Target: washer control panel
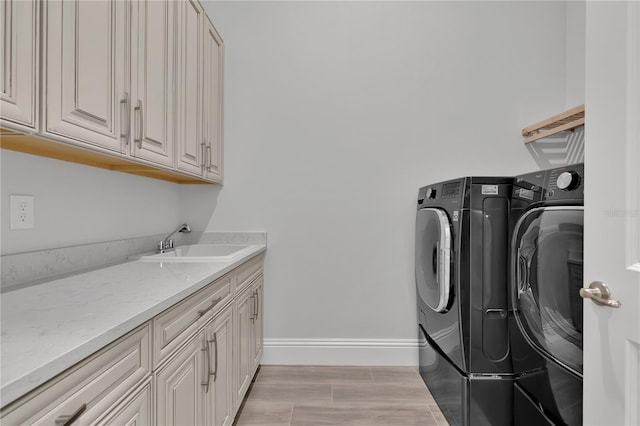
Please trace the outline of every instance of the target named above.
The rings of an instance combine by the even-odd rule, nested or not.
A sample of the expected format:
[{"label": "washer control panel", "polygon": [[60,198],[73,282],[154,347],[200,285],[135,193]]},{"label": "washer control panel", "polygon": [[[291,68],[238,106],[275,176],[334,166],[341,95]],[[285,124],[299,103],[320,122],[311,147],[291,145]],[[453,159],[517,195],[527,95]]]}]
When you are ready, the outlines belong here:
[{"label": "washer control panel", "polygon": [[463,202],[462,197],[466,180],[465,178],[434,184],[420,188],[418,196],[418,209],[427,205],[438,205],[442,207],[452,207],[459,206]]}]

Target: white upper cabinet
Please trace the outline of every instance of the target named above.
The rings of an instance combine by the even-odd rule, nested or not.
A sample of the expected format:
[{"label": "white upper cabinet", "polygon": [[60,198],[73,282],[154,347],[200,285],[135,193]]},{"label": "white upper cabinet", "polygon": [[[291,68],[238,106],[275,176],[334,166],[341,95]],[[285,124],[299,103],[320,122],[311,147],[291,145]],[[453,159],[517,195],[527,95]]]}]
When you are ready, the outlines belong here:
[{"label": "white upper cabinet", "polygon": [[178,3],[179,8],[178,43],[178,110],[178,131],[177,144],[178,150],[177,165],[178,169],[198,175],[203,175],[206,146],[202,137],[202,105],[203,91],[202,82],[203,60],[203,34],[204,12],[198,1],[186,0]]},{"label": "white upper cabinet", "polygon": [[184,183],[223,182],[223,106],[222,102],[224,46],[221,38],[209,20],[198,0],[94,0],[90,1],[36,0],[8,0],[0,2],[0,53],[2,60],[0,79],[0,126],[13,131],[29,133],[37,137],[8,141],[2,147],[19,151]]},{"label": "white upper cabinet", "polygon": [[203,104],[203,141],[205,145],[204,174],[206,178],[222,184],[223,178],[223,114],[223,80],[224,58],[224,47],[222,39],[208,18],[204,22],[204,57],[203,80],[204,95]]},{"label": "white upper cabinet", "polygon": [[35,129],[37,125],[38,87],[37,71],[39,66],[39,21],[38,17],[39,9],[39,3],[35,1],[4,0],[0,4],[0,56],[2,60],[2,67],[0,77],[0,111],[2,124],[17,128]]},{"label": "white upper cabinet", "polygon": [[168,166],[173,166],[173,152],[175,133],[174,125],[175,121],[174,111],[175,101],[174,85],[175,79],[175,41],[176,3],[172,1],[141,0],[133,2],[131,26],[133,35],[131,61],[131,95],[130,99],[131,147],[130,152],[132,156]]},{"label": "white upper cabinet", "polygon": [[86,1],[51,1],[44,3],[44,38],[43,42],[45,74],[43,79],[44,91],[44,133],[53,136],[61,136],[70,141],[90,144],[118,152],[122,151],[126,136],[124,103],[128,92],[128,66],[127,60],[130,31],[127,26],[129,7],[128,1]]}]

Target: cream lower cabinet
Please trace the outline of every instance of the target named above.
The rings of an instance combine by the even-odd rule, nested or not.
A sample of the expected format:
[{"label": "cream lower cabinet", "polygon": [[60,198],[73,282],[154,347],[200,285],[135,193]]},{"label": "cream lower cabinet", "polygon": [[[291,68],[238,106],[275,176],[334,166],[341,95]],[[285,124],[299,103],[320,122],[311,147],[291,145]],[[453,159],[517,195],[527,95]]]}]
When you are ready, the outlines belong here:
[{"label": "cream lower cabinet", "polygon": [[172,358],[155,374],[157,406],[156,424],[168,425],[231,425],[233,421],[232,390],[231,384],[232,372],[232,307],[230,305],[223,310],[199,332]]},{"label": "cream lower cabinet", "polygon": [[231,426],[262,356],[263,256],[259,255],[169,308],[138,328],[1,410],[0,423],[4,425],[43,424],[89,424],[112,425],[192,425]]},{"label": "cream lower cabinet", "polygon": [[241,403],[255,373],[258,367],[263,351],[263,277],[261,268],[247,278],[244,285],[239,284],[239,288],[243,288],[236,300],[234,305],[235,337],[236,335],[234,360],[237,367],[235,371],[235,404],[237,409]]},{"label": "cream lower cabinet", "polygon": [[205,425],[225,426],[231,425],[234,419],[233,394],[233,347],[232,304],[225,309],[205,329],[204,333],[211,352],[210,356],[211,361],[208,392],[205,387]]},{"label": "cream lower cabinet", "polygon": [[203,333],[201,331],[163,367],[155,374],[157,407],[156,418],[157,424],[169,426],[198,425],[203,424],[204,404],[204,385],[207,373],[205,369],[206,355],[206,346]]},{"label": "cream lower cabinet", "polygon": [[[124,407],[123,402],[134,390],[144,383],[149,383],[151,378],[151,345],[150,326],[148,323],[116,341],[7,407],[0,412],[0,424],[7,425],[41,424],[46,425],[71,424],[71,420],[76,419],[82,424],[91,424],[100,423]],[[147,407],[139,410],[142,417],[150,418],[151,412],[145,411]]]},{"label": "cream lower cabinet", "polygon": [[264,280],[263,275],[259,275],[257,279],[253,282],[252,287],[254,294],[256,311],[255,311],[252,322],[252,344],[251,348],[252,360],[252,377],[258,367],[263,353],[263,343],[264,339],[263,334],[263,310]]},{"label": "cream lower cabinet", "polygon": [[236,409],[238,409],[249,387],[252,376],[253,357],[251,348],[252,344],[252,325],[255,306],[254,299],[254,293],[252,287],[247,287],[237,298],[235,303],[234,310],[235,333],[236,337],[235,344],[234,362],[236,366],[235,370],[234,395],[234,404]]}]

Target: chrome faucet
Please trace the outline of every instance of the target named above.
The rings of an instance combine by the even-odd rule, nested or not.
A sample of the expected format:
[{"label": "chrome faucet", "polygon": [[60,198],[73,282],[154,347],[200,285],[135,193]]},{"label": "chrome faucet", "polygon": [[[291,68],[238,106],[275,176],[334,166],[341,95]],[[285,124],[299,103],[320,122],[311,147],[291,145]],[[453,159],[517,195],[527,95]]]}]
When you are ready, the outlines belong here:
[{"label": "chrome faucet", "polygon": [[168,250],[172,250],[174,247],[174,241],[169,238],[178,232],[185,233],[189,233],[192,231],[187,223],[181,225],[175,230],[171,233],[163,240],[159,241],[157,247],[157,253],[163,253]]}]

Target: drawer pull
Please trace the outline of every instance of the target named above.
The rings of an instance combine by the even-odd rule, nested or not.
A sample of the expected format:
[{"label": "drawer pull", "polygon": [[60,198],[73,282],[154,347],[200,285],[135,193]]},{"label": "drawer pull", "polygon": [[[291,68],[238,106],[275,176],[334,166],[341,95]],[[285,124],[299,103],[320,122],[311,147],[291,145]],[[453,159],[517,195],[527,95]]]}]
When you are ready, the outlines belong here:
[{"label": "drawer pull", "polygon": [[57,417],[54,421],[55,425],[68,426],[72,424],[87,410],[87,406],[85,402],[74,414],[70,415],[62,415]]},{"label": "drawer pull", "polygon": [[219,297],[213,300],[211,305],[205,309],[201,310],[198,311],[198,316],[201,317],[205,314],[210,310],[214,308],[222,299],[222,297]]}]

